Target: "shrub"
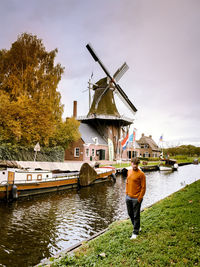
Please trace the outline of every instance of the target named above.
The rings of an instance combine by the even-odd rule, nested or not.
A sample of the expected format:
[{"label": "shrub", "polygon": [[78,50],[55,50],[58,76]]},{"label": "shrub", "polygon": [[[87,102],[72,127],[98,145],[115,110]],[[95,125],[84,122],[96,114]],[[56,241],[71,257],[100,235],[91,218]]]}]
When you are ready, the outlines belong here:
[{"label": "shrub", "polygon": [[[24,147],[16,145],[13,145],[9,143],[5,143],[7,144],[1,144],[0,147],[0,160],[4,160],[25,161],[33,161],[35,156],[35,152],[33,147]],[[42,146],[41,151],[37,152],[36,161],[48,161],[52,162],[57,161],[64,161],[64,150],[62,147],[58,146],[56,147],[43,147]]]}]

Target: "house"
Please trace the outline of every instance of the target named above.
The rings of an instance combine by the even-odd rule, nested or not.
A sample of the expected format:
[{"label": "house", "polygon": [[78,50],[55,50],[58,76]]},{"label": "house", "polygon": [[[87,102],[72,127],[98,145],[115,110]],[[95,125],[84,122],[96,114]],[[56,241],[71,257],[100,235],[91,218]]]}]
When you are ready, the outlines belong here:
[{"label": "house", "polygon": [[126,149],[123,151],[122,152],[122,157],[121,155],[122,159],[126,160],[124,159],[127,159],[128,160],[134,157],[139,157],[140,155],[140,147],[138,143],[137,142],[136,140],[133,144],[133,142],[129,142]]},{"label": "house", "polygon": [[89,161],[108,160],[109,158],[109,150],[108,145],[107,143],[97,131],[95,128],[88,124],[84,123],[80,123],[79,129],[81,136],[81,138],[77,141],[72,143],[70,147],[65,152],[65,160],[82,161]]},{"label": "house", "polygon": [[138,155],[141,157],[159,157],[161,150],[152,138],[152,136],[151,135],[147,136],[144,135],[144,132],[141,136],[141,137],[137,142],[140,148],[139,151],[140,154]]}]

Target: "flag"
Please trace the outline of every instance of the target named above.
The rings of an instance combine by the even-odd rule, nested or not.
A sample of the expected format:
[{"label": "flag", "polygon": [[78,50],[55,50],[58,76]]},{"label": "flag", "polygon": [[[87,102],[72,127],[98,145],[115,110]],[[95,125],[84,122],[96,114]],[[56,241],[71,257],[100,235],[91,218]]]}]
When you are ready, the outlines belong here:
[{"label": "flag", "polygon": [[136,129],[134,127],[133,134],[133,142],[135,142],[136,136]]},{"label": "flag", "polygon": [[135,142],[135,140],[136,132],[134,128],[133,132],[129,137],[129,142]]},{"label": "flag", "polygon": [[133,132],[129,137],[129,142],[133,142]]},{"label": "flag", "polygon": [[136,134],[136,129],[134,127],[133,136],[133,147],[135,148]]},{"label": "flag", "polygon": [[163,135],[161,135],[159,141],[163,141]]},{"label": "flag", "polygon": [[125,150],[129,141],[129,133],[127,133],[126,137],[122,140],[121,145],[122,145],[122,149]]},{"label": "flag", "polygon": [[109,161],[113,161],[114,155],[114,149],[112,140],[108,138],[108,142],[109,156]]}]

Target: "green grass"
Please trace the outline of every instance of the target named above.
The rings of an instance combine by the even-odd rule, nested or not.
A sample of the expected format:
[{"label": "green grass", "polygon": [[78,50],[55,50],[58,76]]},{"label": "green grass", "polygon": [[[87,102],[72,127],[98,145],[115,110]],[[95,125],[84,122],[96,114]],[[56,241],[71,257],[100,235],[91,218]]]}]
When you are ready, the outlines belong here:
[{"label": "green grass", "polygon": [[131,163],[130,162],[128,163],[114,164],[112,165],[116,168],[123,168],[131,166]]},{"label": "green grass", "polygon": [[180,191],[157,203],[150,208],[144,210],[141,215],[142,233],[134,240],[130,240],[130,236],[132,232],[132,227],[130,220],[118,221],[110,225],[109,229],[106,233],[91,241],[85,243],[82,247],[72,254],[53,261],[50,266],[113,266],[175,266],[200,266],[200,180],[188,186]]},{"label": "green grass", "polygon": [[180,154],[180,156],[176,156],[172,157],[172,158],[176,159],[178,163],[193,162],[194,159],[198,158],[200,161],[200,158],[196,157],[181,156]]}]

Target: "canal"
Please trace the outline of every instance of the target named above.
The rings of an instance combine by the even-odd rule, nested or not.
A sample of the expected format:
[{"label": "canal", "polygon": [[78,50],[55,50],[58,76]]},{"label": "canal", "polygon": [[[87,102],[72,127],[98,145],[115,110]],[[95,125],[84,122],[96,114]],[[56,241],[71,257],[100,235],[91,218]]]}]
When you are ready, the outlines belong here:
[{"label": "canal", "polygon": [[[19,200],[12,203],[0,203],[0,266],[33,266],[39,263],[42,259],[50,257],[54,255],[108,227],[109,224],[117,220],[128,218],[125,203],[125,186],[126,180],[122,177],[118,175],[116,183],[109,182],[98,184],[78,190],[76,189],[55,193],[47,194]],[[200,179],[200,165],[188,165],[180,167],[177,172],[158,172],[160,171],[146,173],[147,181],[147,190],[142,204],[142,208],[149,206],[161,199],[182,188],[188,184]]]}]

